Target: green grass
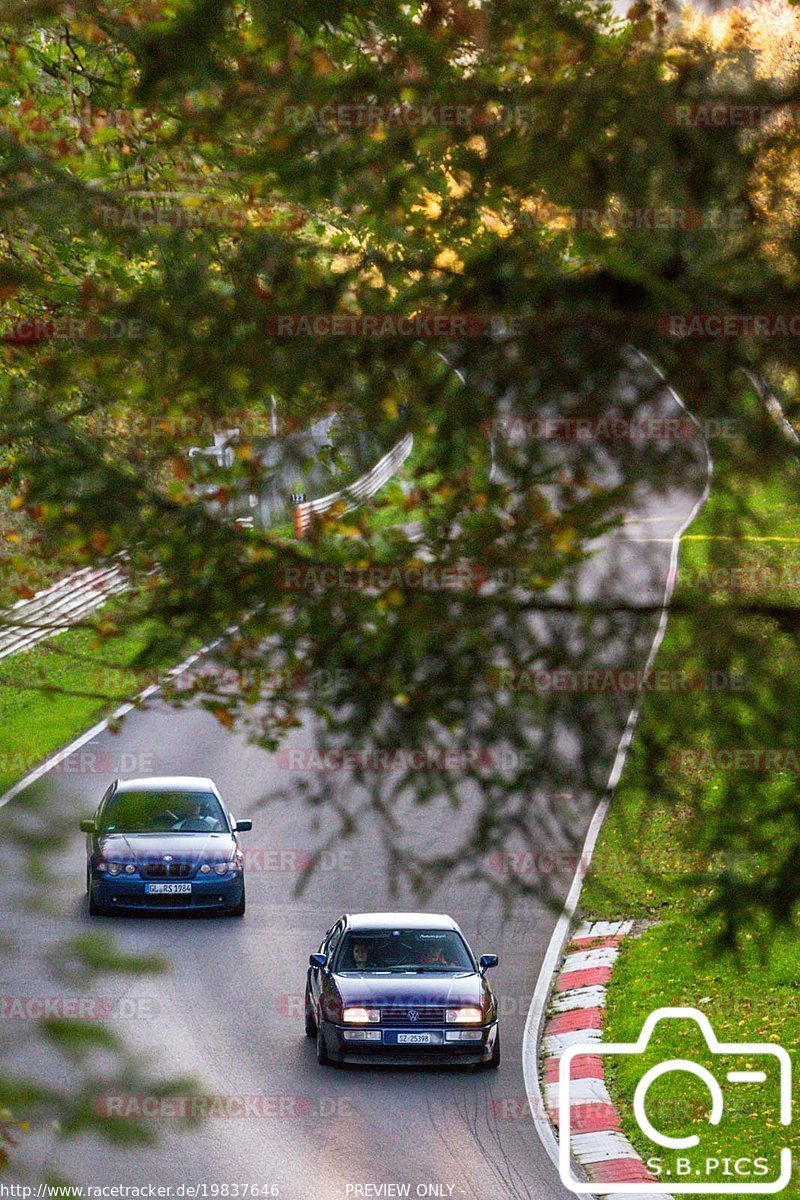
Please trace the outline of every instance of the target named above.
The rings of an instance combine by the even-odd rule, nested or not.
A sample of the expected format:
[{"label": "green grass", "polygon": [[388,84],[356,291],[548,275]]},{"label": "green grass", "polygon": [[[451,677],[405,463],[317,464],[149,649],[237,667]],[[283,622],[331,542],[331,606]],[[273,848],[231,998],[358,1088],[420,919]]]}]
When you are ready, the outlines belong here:
[{"label": "green grass", "polygon": [[[754,944],[744,948],[736,962],[709,958],[703,951],[689,912],[669,917],[626,946],[613,975],[605,1040],[627,1042],[636,1040],[648,1015],[661,1006],[685,1006],[703,1011],[720,1041],[782,1044],[795,1060],[800,1050],[800,1023],[797,1000],[797,932],[784,930],[773,941],[766,961]],[[680,1021],[663,1025],[646,1055],[614,1058],[606,1080],[623,1116],[623,1129],[645,1158],[663,1152],[665,1165],[670,1157],[642,1135],[624,1099],[632,1096],[643,1070],[667,1059],[681,1058],[702,1064],[719,1080],[727,1097],[724,1120],[716,1130],[706,1125],[708,1094],[702,1082],[684,1073],[673,1073],[655,1084],[648,1097],[648,1112],[654,1124],[668,1134],[700,1136],[700,1162],[707,1152],[716,1157],[766,1156],[776,1167],[781,1147],[790,1145],[796,1156],[800,1148],[800,1136],[779,1124],[775,1067],[771,1066],[768,1086],[725,1085],[727,1069],[742,1069],[742,1062],[709,1054],[694,1024]],[[751,1070],[761,1064],[752,1055],[743,1060]],[[698,1151],[683,1152],[695,1164]]]},{"label": "green grass", "polygon": [[[26,771],[59,749],[91,725],[154,680],[154,672],[137,667],[135,663],[155,629],[153,621],[139,621],[119,633],[100,640],[94,630],[85,627],[68,630],[28,650],[0,661],[0,791],[4,790]],[[113,605],[103,609],[104,616],[113,610]]]},{"label": "green grass", "polygon": [[[737,891],[721,892],[727,869],[756,891],[797,839],[797,772],[783,769],[735,772],[706,757],[702,771],[685,766],[699,750],[714,751],[733,743],[763,745],[781,729],[784,746],[800,746],[800,707],[795,703],[794,680],[800,678],[800,650],[792,622],[783,625],[767,614],[730,615],[732,603],[768,603],[797,607],[800,600],[800,519],[794,474],[748,489],[749,513],[740,513],[727,492],[716,491],[683,542],[675,600],[701,595],[729,610],[701,618],[672,615],[656,663],[657,668],[742,671],[749,681],[743,694],[699,692],[687,695],[653,692],[644,699],[636,736],[580,901],[586,919],[638,918],[645,931],[624,945],[609,988],[605,1041],[635,1041],[647,1016],[661,1006],[686,1006],[705,1012],[721,1041],[780,1043],[796,1058],[800,1049],[800,923],[797,912],[785,912],[777,925],[762,908],[735,910]],[[700,1080],[672,1075],[655,1084],[650,1096],[664,1131],[679,1136],[697,1132],[711,1155],[768,1156],[773,1163],[781,1146],[790,1145],[800,1155],[800,1137],[778,1125],[775,1087],[766,1087],[761,1099],[744,1084],[717,1131],[706,1125],[708,1095]],[[721,1074],[690,1029],[678,1026],[666,1031],[650,1055],[615,1060],[607,1079],[623,1117],[623,1129],[645,1158],[662,1152],[641,1133],[630,1111],[630,1100],[643,1068],[670,1057],[692,1058]],[[734,949],[720,949],[734,917],[740,919]],[[739,569],[739,589],[732,589],[725,571]]]}]

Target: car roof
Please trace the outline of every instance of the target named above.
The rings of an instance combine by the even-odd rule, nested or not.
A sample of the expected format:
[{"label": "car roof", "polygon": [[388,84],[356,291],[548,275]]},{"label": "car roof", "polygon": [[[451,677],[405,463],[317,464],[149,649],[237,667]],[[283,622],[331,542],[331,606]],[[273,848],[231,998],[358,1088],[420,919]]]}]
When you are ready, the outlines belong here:
[{"label": "car roof", "polygon": [[375,912],[369,913],[347,914],[346,919],[348,928],[352,930],[363,930],[402,926],[407,928],[445,929],[458,930],[458,925],[451,917],[445,914],[412,912]]},{"label": "car roof", "polygon": [[137,791],[206,792],[210,791],[217,794],[216,786],[210,778],[191,776],[176,776],[147,777],[122,780],[117,781],[117,792]]}]

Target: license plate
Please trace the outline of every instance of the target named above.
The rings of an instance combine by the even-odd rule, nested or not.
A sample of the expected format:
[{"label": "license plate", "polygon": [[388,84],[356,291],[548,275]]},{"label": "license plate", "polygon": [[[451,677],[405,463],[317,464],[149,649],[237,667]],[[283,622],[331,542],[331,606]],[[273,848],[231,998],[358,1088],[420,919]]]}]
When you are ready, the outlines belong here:
[{"label": "license plate", "polygon": [[192,885],[189,881],[185,883],[179,882],[173,883],[150,883],[146,884],[146,893],[151,894],[191,894],[192,889]]},{"label": "license plate", "polygon": [[443,1044],[443,1032],[436,1030],[423,1030],[419,1031],[405,1030],[383,1030],[383,1045],[422,1045],[439,1046]]}]

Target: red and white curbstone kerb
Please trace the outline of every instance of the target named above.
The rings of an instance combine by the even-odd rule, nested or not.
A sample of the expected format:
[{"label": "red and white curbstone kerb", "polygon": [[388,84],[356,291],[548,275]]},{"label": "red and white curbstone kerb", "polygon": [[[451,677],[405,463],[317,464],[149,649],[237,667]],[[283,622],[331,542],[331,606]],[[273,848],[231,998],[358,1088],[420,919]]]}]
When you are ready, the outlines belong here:
[{"label": "red and white curbstone kerb", "polygon": [[[562,1053],[571,1045],[601,1043],[605,1015],[607,988],[622,942],[633,931],[633,921],[585,923],[577,930],[567,947],[566,957],[556,978],[549,1013],[543,1030],[542,1049],[545,1105],[550,1122],[558,1132],[560,1095],[559,1074]],[[570,1093],[570,1150],[590,1181],[599,1183],[652,1184],[656,1181],[633,1146],[621,1131],[621,1122],[605,1083],[603,1057],[586,1053],[576,1058],[572,1066]],[[626,1194],[626,1200],[671,1200],[667,1195],[657,1196],[649,1193]]]}]

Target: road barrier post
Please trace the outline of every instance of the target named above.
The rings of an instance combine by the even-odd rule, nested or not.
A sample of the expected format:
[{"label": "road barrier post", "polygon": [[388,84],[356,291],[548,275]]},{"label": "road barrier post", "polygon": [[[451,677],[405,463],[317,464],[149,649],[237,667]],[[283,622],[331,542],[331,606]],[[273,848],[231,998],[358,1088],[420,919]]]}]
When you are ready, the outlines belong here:
[{"label": "road barrier post", "polygon": [[291,493],[291,499],[294,506],[294,534],[296,538],[303,538],[303,517],[301,505],[306,501],[306,493]]}]

